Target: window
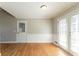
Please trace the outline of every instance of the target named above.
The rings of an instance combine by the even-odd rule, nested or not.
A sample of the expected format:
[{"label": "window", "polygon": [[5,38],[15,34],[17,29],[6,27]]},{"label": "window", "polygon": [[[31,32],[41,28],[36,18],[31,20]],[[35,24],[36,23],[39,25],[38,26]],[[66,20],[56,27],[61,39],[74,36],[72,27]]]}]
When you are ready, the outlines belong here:
[{"label": "window", "polygon": [[19,23],[19,32],[25,32],[25,23]]},{"label": "window", "polygon": [[73,16],[71,20],[71,50],[75,52],[79,53],[79,14],[78,14],[74,16]]},{"label": "window", "polygon": [[77,14],[73,16],[68,16],[68,18],[65,18],[60,20],[58,25],[59,27],[58,32],[59,30],[59,44],[68,49],[79,54],[79,14]]},{"label": "window", "polygon": [[62,18],[59,22],[59,44],[65,47],[66,49],[67,47],[67,23],[65,17],[63,20]]}]

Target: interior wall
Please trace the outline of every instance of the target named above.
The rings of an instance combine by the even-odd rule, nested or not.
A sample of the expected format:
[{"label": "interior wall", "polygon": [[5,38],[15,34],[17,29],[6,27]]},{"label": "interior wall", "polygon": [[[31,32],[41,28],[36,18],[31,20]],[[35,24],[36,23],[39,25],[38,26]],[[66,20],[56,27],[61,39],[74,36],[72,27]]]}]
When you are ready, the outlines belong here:
[{"label": "interior wall", "polygon": [[55,30],[53,26],[54,24],[54,23],[53,19],[42,19],[38,18],[40,19],[28,19],[28,31],[27,42],[33,42],[31,43],[36,42],[42,43],[43,41],[43,43],[46,42],[44,43],[48,42],[46,43],[50,42],[54,42],[55,40],[55,36],[54,38],[55,34],[54,30]]},{"label": "interior wall", "polygon": [[53,20],[47,19],[30,19],[28,23],[28,30],[29,28],[28,32],[31,34],[52,34],[53,33],[52,29],[53,31],[52,22],[51,21]]},{"label": "interior wall", "polygon": [[1,42],[10,41],[16,41],[16,18],[15,18],[11,15],[9,14],[5,11],[1,9],[0,12],[0,40]]}]

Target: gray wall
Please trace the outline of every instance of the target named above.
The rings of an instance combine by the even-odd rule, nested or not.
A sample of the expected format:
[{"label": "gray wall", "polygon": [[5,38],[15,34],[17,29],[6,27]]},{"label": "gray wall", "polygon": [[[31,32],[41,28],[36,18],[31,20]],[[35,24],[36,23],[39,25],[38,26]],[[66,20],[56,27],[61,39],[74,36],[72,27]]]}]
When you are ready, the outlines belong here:
[{"label": "gray wall", "polygon": [[[20,38],[19,39],[17,39],[17,42],[28,42],[28,43],[50,43],[51,42],[51,43],[57,40],[56,37],[55,33],[56,33],[56,29],[54,29],[54,26],[55,26],[55,22],[54,22],[56,20],[50,19],[50,18],[43,18],[43,19],[42,18],[20,19],[17,20],[18,23],[19,21],[26,21],[27,24],[26,27],[28,28],[26,29],[26,37],[27,37],[27,39],[22,39],[23,38],[25,37],[25,35],[23,35],[23,37],[21,37],[21,41]],[[18,37],[17,38],[18,38]]]},{"label": "gray wall", "polygon": [[31,34],[52,34],[53,32],[53,25],[51,24],[53,24],[51,19],[32,19],[28,20],[28,32]]},{"label": "gray wall", "polygon": [[28,29],[27,42],[30,42],[34,43],[32,42],[37,43],[37,42],[42,43],[42,42],[45,43],[50,43],[51,41],[51,43],[57,40],[56,37],[55,32],[56,34],[56,29],[54,29],[55,24],[54,26],[55,23],[53,19],[47,18],[42,18],[44,19],[39,18],[36,18],[32,19],[28,19],[27,21],[28,25]]},{"label": "gray wall", "polygon": [[14,17],[3,10],[0,10],[0,41],[16,41],[16,23],[17,21],[15,17],[14,19]]}]

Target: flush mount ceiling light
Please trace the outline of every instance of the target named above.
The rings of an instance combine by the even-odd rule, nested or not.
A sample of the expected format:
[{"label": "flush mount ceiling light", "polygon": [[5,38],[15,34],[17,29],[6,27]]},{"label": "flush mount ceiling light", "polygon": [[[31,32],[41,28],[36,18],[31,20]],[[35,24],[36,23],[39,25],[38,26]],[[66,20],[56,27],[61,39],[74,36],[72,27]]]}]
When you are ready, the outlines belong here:
[{"label": "flush mount ceiling light", "polygon": [[40,8],[45,9],[48,7],[45,5],[41,5]]}]

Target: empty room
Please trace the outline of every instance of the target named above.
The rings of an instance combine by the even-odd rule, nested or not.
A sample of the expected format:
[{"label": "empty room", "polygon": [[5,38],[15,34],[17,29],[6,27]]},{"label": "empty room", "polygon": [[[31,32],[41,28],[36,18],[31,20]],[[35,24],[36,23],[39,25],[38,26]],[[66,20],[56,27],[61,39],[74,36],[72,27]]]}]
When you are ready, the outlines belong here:
[{"label": "empty room", "polygon": [[79,2],[0,2],[0,56],[79,56]]}]

